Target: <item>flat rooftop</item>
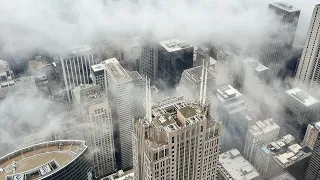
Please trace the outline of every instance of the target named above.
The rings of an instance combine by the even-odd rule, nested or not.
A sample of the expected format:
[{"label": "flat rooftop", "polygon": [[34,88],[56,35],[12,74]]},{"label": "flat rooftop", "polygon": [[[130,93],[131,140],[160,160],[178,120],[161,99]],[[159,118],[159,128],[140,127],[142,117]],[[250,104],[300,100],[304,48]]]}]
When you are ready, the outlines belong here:
[{"label": "flat rooftop", "polygon": [[293,177],[290,173],[286,172],[284,172],[284,173],[271,179],[272,180],[295,180],[297,179]]},{"label": "flat rooftop", "polygon": [[271,5],[281,9],[285,11],[292,12],[294,12],[301,11],[293,7],[293,5],[283,2],[276,2],[274,3],[269,4]]},{"label": "flat rooftop", "polygon": [[[19,176],[26,175],[26,180],[37,179],[44,177],[62,168],[70,162],[74,160],[79,155],[83,153],[87,148],[84,141],[51,141],[30,146],[19,150],[0,158],[0,179],[4,180],[8,177],[14,178],[14,176]],[[30,173],[37,171],[41,171],[41,168],[47,167],[47,164],[49,169],[47,174],[30,175]],[[56,167],[52,166],[55,165]]]},{"label": "flat rooftop", "polygon": [[124,68],[120,65],[119,61],[115,58],[111,58],[111,59],[106,60],[102,62],[105,66],[108,74],[109,75],[114,79],[116,83],[127,82],[132,80],[130,76]]},{"label": "flat rooftop", "polygon": [[169,52],[180,51],[178,50],[186,49],[192,47],[193,47],[184,40],[182,39],[170,39],[172,40],[168,40],[159,42],[159,44],[163,47]]},{"label": "flat rooftop", "polygon": [[233,149],[231,150],[226,152],[219,155],[219,162],[221,166],[217,167],[219,168],[226,171],[232,178],[232,179],[241,180],[253,179],[260,176],[260,175],[256,170],[240,153],[237,149]]},{"label": "flat rooftop", "polygon": [[319,100],[313,97],[304,91],[297,87],[286,91],[287,94],[295,99],[302,104],[306,106],[309,106],[319,103]]},{"label": "flat rooftop", "polygon": [[251,68],[258,72],[262,72],[268,70],[268,68],[262,64],[255,60],[251,58],[248,58],[243,61],[248,64],[250,67],[251,65]]},{"label": "flat rooftop", "polygon": [[236,89],[230,85],[224,85],[217,88],[217,90],[218,97],[221,101],[225,101],[229,99],[232,99],[233,98],[242,96],[242,94]]},{"label": "flat rooftop", "polygon": [[[183,71],[183,73],[192,78],[196,82],[200,82],[201,80],[203,66],[198,66],[196,67],[190,68]],[[214,71],[213,67],[210,67],[209,65],[208,70],[208,74],[207,76],[208,80],[209,80],[215,77],[214,75]],[[204,73],[205,75],[205,70]]]},{"label": "flat rooftop", "polygon": [[276,129],[279,129],[280,131],[280,127],[272,120],[274,119],[268,119],[261,121],[257,121],[254,125],[250,127],[249,132],[253,134],[253,135],[260,134],[267,134],[267,133],[272,131]]},{"label": "flat rooftop", "polygon": [[103,178],[100,180],[133,180],[134,178],[134,173],[133,169],[131,170],[129,170],[124,172],[121,170],[116,173],[113,174],[106,177],[107,178]]},{"label": "flat rooftop", "polygon": [[288,148],[289,145],[295,143],[295,138],[290,134],[288,134],[279,139],[269,143],[261,148],[267,154],[271,154],[272,156],[277,155],[279,154],[280,150],[283,150],[284,148]]},{"label": "flat rooftop", "polygon": [[92,48],[88,45],[78,45],[80,46],[76,46],[72,48],[71,47],[70,54],[79,54],[88,53],[89,51],[89,54],[92,50]]}]

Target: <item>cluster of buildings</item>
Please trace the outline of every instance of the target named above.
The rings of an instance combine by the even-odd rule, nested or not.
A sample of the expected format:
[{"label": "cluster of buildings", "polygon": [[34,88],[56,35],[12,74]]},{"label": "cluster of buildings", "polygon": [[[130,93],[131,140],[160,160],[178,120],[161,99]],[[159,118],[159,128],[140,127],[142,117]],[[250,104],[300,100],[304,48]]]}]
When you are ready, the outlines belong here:
[{"label": "cluster of buildings", "polygon": [[[258,60],[251,58],[240,58],[225,50],[218,51],[215,59],[210,56],[210,49],[204,46],[194,47],[181,38],[161,41],[148,37],[125,39],[120,46],[107,43],[99,47],[79,46],[68,53],[57,57],[54,62],[43,62],[39,57],[28,64],[33,76],[15,78],[7,62],[0,60],[0,99],[5,98],[9,92],[18,92],[17,88],[25,88],[28,96],[38,96],[40,91],[52,95],[54,99],[63,98],[76,124],[80,124],[81,140],[55,140],[38,143],[20,149],[0,158],[0,179],[11,180],[51,179],[158,180],[172,179],[243,180],[319,179],[320,126],[319,122],[320,106],[319,96],[316,92],[320,81],[319,73],[320,27],[320,5],[315,6],[305,46],[299,63],[294,85],[282,92],[267,89],[272,79],[280,75],[286,59],[291,51],[300,11],[285,3],[274,3],[269,5],[269,11],[282,23],[279,29],[267,35],[268,41],[261,46]],[[171,97],[158,100],[159,92],[167,89],[174,89],[177,93]],[[50,73],[35,73],[45,67],[50,67]],[[61,85],[62,91],[57,91],[49,86],[57,84]]]}]

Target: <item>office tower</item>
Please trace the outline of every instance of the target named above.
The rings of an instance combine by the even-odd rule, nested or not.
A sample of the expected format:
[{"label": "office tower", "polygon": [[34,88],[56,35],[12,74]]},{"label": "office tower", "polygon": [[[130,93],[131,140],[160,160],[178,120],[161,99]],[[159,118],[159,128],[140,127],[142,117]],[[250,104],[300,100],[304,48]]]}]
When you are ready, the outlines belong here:
[{"label": "office tower", "polygon": [[240,153],[237,149],[230,149],[232,150],[226,152],[219,155],[219,162],[218,167],[217,180],[234,180],[232,179],[241,180],[261,180],[263,179],[260,175],[255,169]]},{"label": "office tower", "polygon": [[133,87],[132,91],[134,100],[134,119],[144,117],[145,113],[145,109],[143,105],[144,101],[145,92],[146,88],[145,90],[146,83],[145,85],[146,79],[141,76],[137,71],[133,71],[129,72],[128,70],[128,73],[132,79]]},{"label": "office tower", "polygon": [[232,59],[234,59],[233,55],[229,52],[224,50],[217,52],[217,63],[216,67],[217,75],[216,82],[218,86],[220,86],[224,84],[230,84],[233,80],[234,74],[231,68],[231,64],[233,64],[234,60]]},{"label": "office tower", "polygon": [[198,97],[200,97],[202,75],[204,79],[205,77],[205,69],[207,69],[207,77],[206,75],[207,80],[206,85],[208,89],[205,95],[209,98],[211,96],[215,95],[215,87],[216,89],[215,82],[215,62],[212,58],[212,62],[209,67],[199,66],[190,68],[183,71],[179,85],[177,88],[178,91],[182,93],[185,97],[186,99],[193,100],[198,100]]},{"label": "office tower", "polygon": [[302,179],[304,175],[307,164],[310,158],[311,153],[310,148],[302,147],[295,142],[295,138],[289,134],[275,141],[266,144],[258,149],[256,153],[255,160],[254,164],[259,173],[266,179],[270,179],[281,174],[285,171],[287,171],[291,174],[297,179]]},{"label": "office tower", "polygon": [[199,46],[195,51],[195,58],[193,63],[193,67],[200,66],[204,64],[202,63],[206,63],[203,65],[207,66],[208,62],[210,64],[211,57],[210,56],[209,48],[208,48],[205,46]]},{"label": "office tower", "polygon": [[8,62],[3,60],[0,60],[0,83],[10,81],[14,79],[13,74],[13,72],[12,72]]},{"label": "office tower", "polygon": [[320,101],[310,95],[298,87],[285,91],[284,107],[285,109],[284,119],[286,132],[291,134],[296,138],[298,142],[302,141],[308,125],[309,124],[319,121]]},{"label": "office tower", "polygon": [[156,41],[151,38],[144,37],[141,41],[141,53],[139,61],[139,74],[140,74],[145,77],[146,75],[149,79],[150,77],[151,84],[154,84],[157,79],[158,75],[158,46],[156,42]]},{"label": "office tower", "polygon": [[133,142],[134,168],[135,180],[148,179],[170,179],[174,180],[183,179],[216,179],[216,173],[220,149],[220,124],[210,117],[209,108],[209,104],[190,102],[185,101],[182,97],[176,97],[164,100],[154,105],[147,113],[147,118],[142,118],[134,121]]},{"label": "office tower", "polygon": [[272,141],[277,139],[279,134],[280,128],[276,123],[274,123],[273,119],[267,119],[262,121],[258,121],[252,126],[251,126],[247,133],[245,144],[244,155],[249,162],[254,163],[254,160],[257,149],[264,144]]},{"label": "office tower", "polygon": [[108,89],[108,96],[112,112],[112,117],[114,126],[116,130],[116,134],[117,140],[115,144],[117,149],[120,151],[120,157],[118,161],[118,169],[128,170],[132,168],[132,128],[133,130],[132,122],[134,118],[134,96],[133,92],[134,84],[131,77],[128,73],[120,64],[114,57],[103,62],[105,65],[105,70],[107,79]]},{"label": "office tower", "polygon": [[271,179],[272,180],[295,180],[297,179],[293,177],[290,173],[286,172],[283,173]]},{"label": "office tower", "polygon": [[122,66],[126,69],[132,71],[138,71],[139,69],[139,61],[141,53],[141,38],[139,37],[130,37],[132,38],[128,38],[123,41],[121,47],[122,56],[121,57],[123,62]]},{"label": "office tower", "polygon": [[69,102],[71,100],[70,96],[71,90],[75,87],[80,85],[81,84],[90,84],[91,82],[90,76],[91,72],[91,65],[97,64],[99,60],[98,61],[97,56],[91,47],[87,46],[80,46],[75,48],[70,52],[64,56],[60,56],[61,70],[63,74],[63,84],[66,91]]},{"label": "office tower", "polygon": [[105,65],[104,62],[106,61],[104,61],[99,64],[92,65],[91,68],[91,75],[90,75],[94,85],[99,85],[103,91],[107,92],[107,82],[105,69]]},{"label": "office tower", "polygon": [[320,154],[320,136],[318,135],[317,139],[314,146],[313,150],[308,167],[307,168],[306,174],[304,179],[307,180],[318,180],[320,177],[320,158],[319,160]]},{"label": "office tower", "polygon": [[94,85],[85,84],[74,88],[72,92],[74,103],[74,107],[80,119],[80,123],[84,123],[89,125],[83,128],[84,138],[88,144],[89,148],[92,149],[92,163],[94,175],[97,177],[102,177],[115,171],[115,154],[114,141],[112,119],[111,115],[111,111],[106,94],[106,93],[101,90],[100,86]]},{"label": "office tower", "polygon": [[304,139],[302,144],[305,146],[310,147],[308,148],[313,149],[314,146],[317,139],[318,135],[320,131],[320,122],[317,122],[313,124],[309,124],[307,128],[306,132],[304,136]]},{"label": "office tower", "polygon": [[121,170],[117,171],[119,172],[113,174],[101,179],[102,180],[133,180],[134,178],[134,174],[133,170],[129,170],[124,172]]},{"label": "office tower", "polygon": [[218,108],[217,112],[219,117],[219,121],[222,123],[223,127],[221,138],[221,153],[231,149],[237,149],[241,152],[243,152],[245,141],[246,133],[252,122],[253,124],[253,120],[246,115],[246,107],[245,102],[242,98],[242,94],[230,85],[225,85],[217,88],[218,104]]},{"label": "office tower", "polygon": [[170,40],[159,42],[158,54],[158,76],[159,80],[157,84],[158,84],[160,89],[169,88],[175,88],[178,83],[179,83],[183,70],[191,68],[193,65],[193,55],[194,47],[189,44],[184,40],[178,39]]},{"label": "office tower", "polygon": [[319,57],[319,53],[320,45],[319,47],[320,37],[320,4],[319,4],[315,6],[310,24],[307,37],[299,64],[297,70],[297,72],[295,78],[295,86],[297,86],[302,87],[307,89],[310,88],[313,90],[319,90],[316,88],[319,84],[320,80],[319,74],[320,70]]},{"label": "office tower", "polygon": [[271,29],[269,33],[266,38],[267,41],[262,44],[260,51],[259,60],[261,63],[269,68],[269,73],[271,77],[276,77],[280,70],[284,66],[290,55],[292,49],[292,45],[294,40],[298,21],[300,14],[300,10],[296,9],[291,5],[283,3],[279,3],[275,3],[269,4],[268,11],[274,15],[275,15],[275,20],[277,20],[276,28]]},{"label": "office tower", "polygon": [[0,158],[0,179],[5,180],[28,180],[32,179],[59,180],[73,179],[82,180],[87,180],[92,178],[91,168],[89,158],[90,157],[89,150],[84,141],[70,140],[61,140],[57,141],[50,141],[32,145],[20,149]]}]

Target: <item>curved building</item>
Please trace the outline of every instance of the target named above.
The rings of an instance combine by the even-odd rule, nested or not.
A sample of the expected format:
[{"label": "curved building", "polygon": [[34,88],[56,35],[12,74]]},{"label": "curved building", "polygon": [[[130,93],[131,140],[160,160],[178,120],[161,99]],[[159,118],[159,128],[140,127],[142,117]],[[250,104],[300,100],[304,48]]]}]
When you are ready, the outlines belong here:
[{"label": "curved building", "polygon": [[91,171],[91,165],[88,157],[89,153],[84,141],[72,140],[60,140],[58,141],[51,141],[32,145],[18,150],[0,158],[0,179],[7,180],[80,180],[84,180],[91,179],[92,176]]}]

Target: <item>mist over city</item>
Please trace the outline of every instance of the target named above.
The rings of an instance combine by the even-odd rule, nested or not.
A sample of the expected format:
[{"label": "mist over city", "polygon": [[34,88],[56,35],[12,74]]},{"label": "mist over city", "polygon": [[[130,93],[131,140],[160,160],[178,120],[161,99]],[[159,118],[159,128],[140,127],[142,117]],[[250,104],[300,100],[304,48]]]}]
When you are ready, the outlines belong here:
[{"label": "mist over city", "polygon": [[196,0],[77,0],[1,0],[0,6],[0,180],[149,180],[190,180],[194,179],[209,180],[320,180],[320,54],[320,0]]}]

